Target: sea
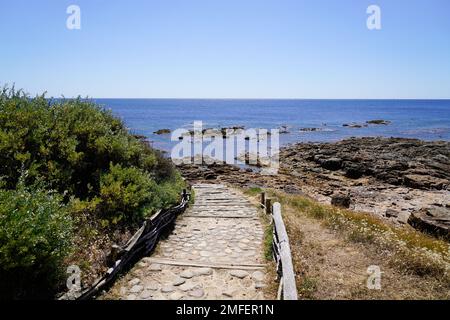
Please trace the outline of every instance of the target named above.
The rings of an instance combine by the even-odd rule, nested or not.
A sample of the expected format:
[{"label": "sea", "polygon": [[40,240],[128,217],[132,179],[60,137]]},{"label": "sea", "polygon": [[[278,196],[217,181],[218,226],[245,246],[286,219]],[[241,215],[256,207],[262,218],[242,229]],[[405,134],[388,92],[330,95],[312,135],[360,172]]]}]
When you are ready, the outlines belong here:
[{"label": "sea", "polygon": [[[168,152],[178,140],[172,141],[170,134],[160,135],[155,134],[156,130],[165,129],[175,130],[181,128],[192,130],[194,121],[202,121],[204,128],[218,128],[242,126],[248,129],[281,129],[288,133],[280,134],[280,146],[300,142],[332,142],[351,137],[394,137],[415,138],[423,140],[441,140],[450,141],[450,100],[304,100],[210,99],[92,99],[123,120],[128,128],[135,134],[146,136],[154,147]],[[372,120],[385,120],[390,124],[366,124]]]}]

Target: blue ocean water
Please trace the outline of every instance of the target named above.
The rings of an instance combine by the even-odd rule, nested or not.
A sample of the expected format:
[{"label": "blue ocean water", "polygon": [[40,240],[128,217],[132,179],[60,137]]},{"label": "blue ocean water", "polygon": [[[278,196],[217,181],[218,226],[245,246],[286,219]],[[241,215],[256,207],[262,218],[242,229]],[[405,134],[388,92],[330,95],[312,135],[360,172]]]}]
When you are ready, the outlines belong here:
[{"label": "blue ocean water", "polygon": [[[193,121],[203,121],[204,128],[216,128],[236,126],[245,126],[245,128],[256,128],[275,129],[287,125],[289,133],[280,135],[280,145],[304,141],[335,141],[350,137],[375,136],[417,138],[424,140],[443,140],[450,141],[450,100],[232,100],[182,99],[93,99],[123,119],[132,132],[147,136],[156,148],[168,151],[175,142],[171,142],[170,135],[157,135],[153,133],[159,129],[173,129],[181,128],[192,129]],[[368,120],[381,119],[391,121],[391,125],[371,125],[360,128],[343,127],[343,124],[356,123],[363,124]],[[300,128],[320,128],[320,131],[303,132]]]}]

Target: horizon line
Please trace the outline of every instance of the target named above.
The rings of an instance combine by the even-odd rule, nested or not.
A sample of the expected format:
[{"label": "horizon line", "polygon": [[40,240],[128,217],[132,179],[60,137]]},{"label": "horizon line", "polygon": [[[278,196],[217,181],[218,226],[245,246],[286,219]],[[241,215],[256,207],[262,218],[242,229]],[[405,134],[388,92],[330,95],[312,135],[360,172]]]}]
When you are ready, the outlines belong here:
[{"label": "horizon line", "polygon": [[[78,96],[84,99],[92,99],[94,100],[99,99],[122,100],[120,99],[137,100],[344,100],[355,100],[366,101],[370,100],[374,101],[379,100],[379,101],[388,100],[402,100],[406,101],[410,100],[435,101],[441,101],[450,100],[450,96],[449,98],[219,98],[221,97],[216,98],[202,97],[203,98],[193,97],[180,98],[162,97],[105,97],[84,97]],[[62,98],[75,99],[79,97],[68,98],[63,96]]]}]

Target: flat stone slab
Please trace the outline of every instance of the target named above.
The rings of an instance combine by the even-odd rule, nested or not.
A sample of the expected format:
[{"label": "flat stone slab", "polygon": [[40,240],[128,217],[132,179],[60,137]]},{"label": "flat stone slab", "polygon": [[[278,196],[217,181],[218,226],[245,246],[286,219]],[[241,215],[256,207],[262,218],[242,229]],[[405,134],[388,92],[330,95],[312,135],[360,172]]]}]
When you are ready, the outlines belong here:
[{"label": "flat stone slab", "polygon": [[248,272],[241,270],[232,270],[231,272],[230,270],[230,275],[234,277],[236,277],[242,279],[248,276],[249,275]]},{"label": "flat stone slab", "polygon": [[450,207],[441,206],[443,207],[434,206],[432,207],[423,208],[420,210],[416,211],[411,214],[408,220],[409,224],[418,229],[444,238],[450,241]]},{"label": "flat stone slab", "polygon": [[143,291],[144,287],[139,285],[135,285],[128,291],[131,293],[139,293],[139,292]]}]

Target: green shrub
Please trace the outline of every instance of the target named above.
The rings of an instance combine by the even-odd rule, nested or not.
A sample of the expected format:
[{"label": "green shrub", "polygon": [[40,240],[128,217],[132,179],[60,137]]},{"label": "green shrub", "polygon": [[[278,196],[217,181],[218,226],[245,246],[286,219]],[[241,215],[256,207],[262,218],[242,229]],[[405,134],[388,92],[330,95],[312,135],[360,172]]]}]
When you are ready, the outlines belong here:
[{"label": "green shrub", "polygon": [[141,170],[133,167],[128,168],[124,168],[119,165],[111,165],[110,170],[107,174],[102,175],[100,186],[100,214],[116,225],[120,221],[133,222],[141,220],[149,209],[159,207],[158,196],[156,193],[156,183],[150,176]]},{"label": "green shrub", "polygon": [[149,174],[139,169],[133,167],[125,168],[119,165],[112,164],[108,173],[101,176],[99,204],[97,208],[101,216],[109,222],[116,224],[120,222],[133,223],[142,221],[145,217],[155,213],[156,210],[178,203],[180,199],[180,191],[183,187],[182,179],[178,177],[172,181],[157,184],[154,179],[151,178]]},{"label": "green shrub", "polygon": [[18,181],[21,167],[28,171],[28,183],[43,178],[50,187],[62,192],[68,191],[72,195],[83,200],[97,196],[100,190],[100,176],[109,170],[111,162],[126,167],[136,167],[147,172],[158,182],[173,179],[175,170],[171,162],[128,132],[122,121],[92,102],[80,99],[73,100],[49,101],[42,96],[32,99],[19,91],[4,89],[0,96],[0,164],[0,176],[4,176],[7,187],[13,189]]},{"label": "green shrub", "polygon": [[65,206],[61,204],[62,197],[57,194],[36,188],[27,188],[20,182],[17,190],[0,190],[0,295],[4,298],[26,298],[30,296],[36,296],[45,297],[51,293],[62,274],[61,269],[62,261],[70,251],[72,222]]},{"label": "green shrub", "polygon": [[[136,211],[136,221],[142,216],[142,211],[152,206],[156,209],[165,204],[173,203],[174,194],[178,195],[182,188],[181,180],[171,161],[129,133],[122,121],[92,102],[80,99],[48,101],[43,95],[32,99],[20,91],[5,88],[0,94],[0,171],[0,176],[4,177],[5,188],[14,189],[20,176],[21,169],[28,170],[27,183],[31,184],[38,180],[44,180],[49,187],[67,195],[66,200],[72,196],[84,201],[90,201],[100,197],[108,208],[102,208],[113,216],[132,215]],[[128,193],[122,196],[114,195],[114,188],[124,189]],[[121,175],[117,172],[110,172],[110,168],[121,168],[126,172]],[[123,184],[120,188],[117,183],[110,185],[114,179],[123,179]],[[139,190],[139,194],[131,195],[135,187]],[[132,176],[124,178],[128,172]],[[120,212],[114,213],[117,208]],[[142,190],[149,187],[148,191]]]},{"label": "green shrub", "polygon": [[257,187],[251,187],[253,188],[249,188],[245,190],[244,191],[245,194],[251,196],[255,196],[260,194],[264,191],[261,188]]},{"label": "green shrub", "polygon": [[[93,102],[78,98],[74,100],[47,100],[44,95],[32,98],[20,91],[6,88],[0,92],[0,186],[1,190],[0,227],[0,280],[7,279],[12,281],[7,285],[0,281],[5,296],[41,296],[40,291],[45,287],[49,292],[53,289],[48,284],[55,284],[59,268],[63,268],[63,260],[70,243],[71,223],[77,231],[75,252],[69,258],[81,256],[80,251],[86,251],[96,244],[96,235],[119,234],[126,229],[130,230],[146,216],[156,211],[177,203],[184,183],[171,161],[142,141],[128,132],[123,122]],[[40,181],[45,181],[45,188],[28,187]],[[44,284],[31,287],[27,283],[39,283]],[[27,176],[21,180],[22,171],[27,171]],[[44,188],[58,192],[45,192]],[[80,241],[80,234],[86,238]],[[15,190],[19,182],[20,188]]]}]

